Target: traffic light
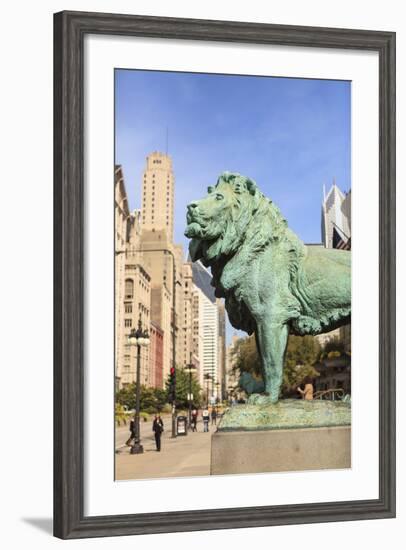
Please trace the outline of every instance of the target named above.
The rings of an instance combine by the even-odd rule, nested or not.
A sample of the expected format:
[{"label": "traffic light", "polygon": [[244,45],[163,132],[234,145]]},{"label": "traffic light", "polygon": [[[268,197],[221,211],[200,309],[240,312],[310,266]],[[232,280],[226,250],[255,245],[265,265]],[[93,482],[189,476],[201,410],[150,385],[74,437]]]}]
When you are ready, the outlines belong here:
[{"label": "traffic light", "polygon": [[171,367],[170,370],[169,398],[170,402],[174,403],[176,396],[176,371],[175,367]]}]

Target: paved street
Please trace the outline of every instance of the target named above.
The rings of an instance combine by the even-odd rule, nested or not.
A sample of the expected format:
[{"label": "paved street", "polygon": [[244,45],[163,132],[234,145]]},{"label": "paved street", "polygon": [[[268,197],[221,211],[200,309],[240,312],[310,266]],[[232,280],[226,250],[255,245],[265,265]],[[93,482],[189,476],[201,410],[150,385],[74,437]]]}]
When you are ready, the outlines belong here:
[{"label": "paved street", "polygon": [[203,423],[198,421],[197,432],[188,432],[188,436],[179,436],[175,439],[171,439],[171,417],[163,417],[165,429],[162,439],[161,452],[156,451],[154,436],[152,432],[152,421],[141,422],[141,437],[144,448],[144,453],[140,455],[130,455],[130,448],[124,445],[129,436],[128,426],[116,428],[116,480],[195,476],[210,475],[211,436],[215,430],[215,426],[211,427],[211,432],[203,433]]}]

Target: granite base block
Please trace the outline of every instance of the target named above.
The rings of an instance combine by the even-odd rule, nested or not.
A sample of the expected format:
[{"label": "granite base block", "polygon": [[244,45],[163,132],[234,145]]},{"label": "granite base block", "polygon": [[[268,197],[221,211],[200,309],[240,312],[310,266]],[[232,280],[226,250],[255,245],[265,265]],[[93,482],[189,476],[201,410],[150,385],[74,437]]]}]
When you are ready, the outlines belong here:
[{"label": "granite base block", "polygon": [[212,435],[211,456],[211,475],[313,470],[330,469],[343,469],[351,467],[351,426],[339,426],[337,427],[305,428],[298,429],[251,431],[219,431]]}]

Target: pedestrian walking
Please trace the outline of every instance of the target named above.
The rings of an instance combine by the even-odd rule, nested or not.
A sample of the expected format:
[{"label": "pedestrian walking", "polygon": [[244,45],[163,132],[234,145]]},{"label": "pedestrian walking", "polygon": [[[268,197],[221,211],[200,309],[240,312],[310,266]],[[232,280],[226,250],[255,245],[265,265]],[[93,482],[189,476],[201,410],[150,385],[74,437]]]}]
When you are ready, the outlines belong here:
[{"label": "pedestrian walking", "polygon": [[209,430],[209,419],[210,421],[209,411],[206,409],[204,409],[202,415],[204,428],[204,432],[208,432]]},{"label": "pedestrian walking", "polygon": [[212,424],[216,425],[217,417],[217,412],[216,407],[213,407],[211,412],[211,416]]},{"label": "pedestrian walking", "polygon": [[126,441],[126,445],[131,447],[132,446],[133,446],[135,438],[135,422],[133,418],[130,423],[130,428],[129,426],[130,434],[130,438]]},{"label": "pedestrian walking", "polygon": [[159,453],[161,450],[161,437],[162,433],[164,430],[164,425],[160,415],[155,415],[154,421],[153,422],[152,431],[154,432],[156,445],[156,449]]},{"label": "pedestrian walking", "polygon": [[196,409],[193,409],[192,412],[192,421],[191,423],[192,431],[195,432],[197,431],[197,419],[198,413]]}]

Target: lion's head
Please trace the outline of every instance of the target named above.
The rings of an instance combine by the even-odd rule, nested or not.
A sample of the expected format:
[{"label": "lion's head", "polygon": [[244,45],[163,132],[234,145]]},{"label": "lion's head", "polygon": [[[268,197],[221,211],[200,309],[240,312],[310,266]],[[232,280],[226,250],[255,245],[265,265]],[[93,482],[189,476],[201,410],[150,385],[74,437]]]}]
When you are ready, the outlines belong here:
[{"label": "lion's head", "polygon": [[205,198],[191,202],[187,208],[187,226],[184,235],[192,239],[188,248],[193,262],[201,258],[206,265],[211,265],[217,261],[231,256],[245,243],[249,244],[253,252],[257,252],[265,246],[270,240],[278,238],[287,231],[286,222],[277,207],[259,191],[255,181],[239,174],[225,172],[221,174],[215,186],[208,188],[208,194]]}]

